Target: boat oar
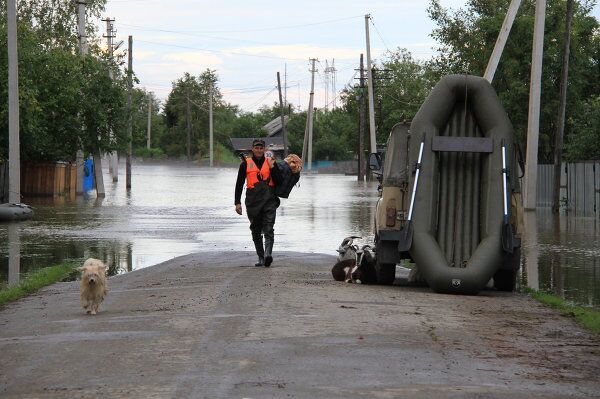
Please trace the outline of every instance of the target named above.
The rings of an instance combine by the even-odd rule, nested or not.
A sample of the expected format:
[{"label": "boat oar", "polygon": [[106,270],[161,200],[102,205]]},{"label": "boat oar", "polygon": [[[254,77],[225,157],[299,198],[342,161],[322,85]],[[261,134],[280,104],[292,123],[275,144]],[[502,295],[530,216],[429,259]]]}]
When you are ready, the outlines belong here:
[{"label": "boat oar", "polygon": [[420,145],[419,155],[416,167],[416,173],[411,198],[408,217],[404,228],[401,232],[398,247],[398,252],[407,252],[411,248],[412,244],[413,235],[412,216],[413,211],[416,192],[418,186],[418,182],[420,173],[422,157],[424,148],[425,138],[424,138]]},{"label": "boat oar", "polygon": [[503,139],[501,143],[502,151],[502,163],[503,185],[503,224],[502,228],[501,237],[502,247],[505,252],[512,254],[514,250],[514,234],[512,226],[509,222],[508,203],[507,180],[506,155],[505,144]]}]

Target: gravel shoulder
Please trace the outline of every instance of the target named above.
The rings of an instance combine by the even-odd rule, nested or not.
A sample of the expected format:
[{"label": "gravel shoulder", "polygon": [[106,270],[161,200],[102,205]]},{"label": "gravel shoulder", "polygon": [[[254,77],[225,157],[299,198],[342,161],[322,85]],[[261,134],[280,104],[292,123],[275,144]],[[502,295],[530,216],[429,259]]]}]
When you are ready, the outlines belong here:
[{"label": "gravel shoulder", "polygon": [[253,254],[233,251],[200,253],[180,257],[158,265],[109,279],[109,293],[97,316],[87,316],[79,306],[78,282],[55,284],[0,309],[0,398],[286,398],[535,398],[600,397],[600,337],[581,329],[572,319],[524,295],[485,291],[477,296],[456,296],[436,294],[426,288],[358,285],[334,282],[329,271],[336,258],[328,255],[286,252],[277,254],[272,268],[255,268]]}]

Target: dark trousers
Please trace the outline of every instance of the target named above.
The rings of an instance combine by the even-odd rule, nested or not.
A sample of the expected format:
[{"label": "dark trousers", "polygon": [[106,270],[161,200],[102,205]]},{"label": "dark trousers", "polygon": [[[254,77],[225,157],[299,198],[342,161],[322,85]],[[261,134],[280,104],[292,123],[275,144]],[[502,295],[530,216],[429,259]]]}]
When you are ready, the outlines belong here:
[{"label": "dark trousers", "polygon": [[245,200],[247,215],[250,222],[250,227],[252,234],[253,241],[262,243],[262,236],[264,233],[265,241],[271,243],[271,248],[274,241],[274,225],[276,217],[276,210],[280,204],[280,200],[275,194],[273,188],[268,186],[265,182],[258,182],[254,188],[246,189],[246,200]]}]

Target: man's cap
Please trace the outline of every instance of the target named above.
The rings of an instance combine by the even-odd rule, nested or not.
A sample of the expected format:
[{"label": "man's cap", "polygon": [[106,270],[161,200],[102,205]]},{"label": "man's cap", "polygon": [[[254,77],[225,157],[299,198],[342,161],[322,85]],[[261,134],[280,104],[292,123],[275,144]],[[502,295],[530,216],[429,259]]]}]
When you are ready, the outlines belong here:
[{"label": "man's cap", "polygon": [[263,139],[257,138],[252,141],[252,147],[256,146],[257,145],[262,145],[264,147],[265,145],[265,141]]}]

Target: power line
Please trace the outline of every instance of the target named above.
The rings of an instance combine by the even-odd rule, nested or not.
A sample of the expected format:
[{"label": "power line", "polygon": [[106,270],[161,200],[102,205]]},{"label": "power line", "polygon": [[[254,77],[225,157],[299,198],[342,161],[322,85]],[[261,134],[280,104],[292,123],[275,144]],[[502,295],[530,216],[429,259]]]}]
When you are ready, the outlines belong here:
[{"label": "power line", "polygon": [[310,26],[322,25],[326,24],[339,22],[364,17],[361,15],[353,16],[336,19],[328,20],[317,22],[294,25],[260,28],[251,29],[235,30],[211,30],[191,31],[189,32],[202,33],[238,33],[255,32],[275,30],[282,30],[287,29],[302,28]]},{"label": "power line", "polygon": [[373,19],[371,15],[370,21],[373,26],[375,29],[379,37],[383,43],[386,48],[389,53],[390,51],[389,47],[381,34],[379,30],[375,24]]},{"label": "power line", "polygon": [[190,49],[205,52],[214,53],[231,54],[236,55],[253,57],[262,58],[275,59],[289,61],[304,61],[304,59],[283,58],[283,57],[272,56],[253,54],[241,53],[232,51],[224,50],[215,50],[195,47],[164,43],[149,41],[141,40],[137,40],[138,43],[144,43],[164,46],[171,47]]}]

